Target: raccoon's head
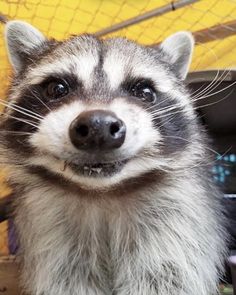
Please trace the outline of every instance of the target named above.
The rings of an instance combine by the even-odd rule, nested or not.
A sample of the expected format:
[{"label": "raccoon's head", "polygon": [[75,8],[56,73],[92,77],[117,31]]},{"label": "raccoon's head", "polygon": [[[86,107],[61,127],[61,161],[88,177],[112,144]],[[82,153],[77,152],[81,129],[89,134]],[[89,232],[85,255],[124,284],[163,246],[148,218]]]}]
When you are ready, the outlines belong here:
[{"label": "raccoon's head", "polygon": [[146,47],[122,38],[100,40],[90,35],[76,36],[62,42],[46,39],[37,29],[26,23],[14,20],[6,25],[6,41],[10,60],[15,72],[15,78],[10,89],[9,102],[1,127],[4,132],[1,141],[5,148],[9,163],[17,170],[21,165],[27,171],[44,171],[64,178],[85,187],[94,188],[105,188],[132,178],[138,178],[152,171],[162,172],[174,167],[183,160],[184,153],[191,143],[195,125],[194,113],[188,94],[183,85],[190,63],[193,47],[193,38],[188,32],[175,33],[156,48]]}]

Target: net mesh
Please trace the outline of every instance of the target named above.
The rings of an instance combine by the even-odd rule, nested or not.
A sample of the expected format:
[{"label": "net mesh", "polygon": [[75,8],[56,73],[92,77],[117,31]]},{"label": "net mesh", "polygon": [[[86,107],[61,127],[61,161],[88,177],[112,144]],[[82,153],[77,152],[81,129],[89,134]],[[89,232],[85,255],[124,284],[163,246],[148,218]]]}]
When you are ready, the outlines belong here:
[{"label": "net mesh", "polygon": [[[102,37],[118,36],[124,36],[144,44],[155,44],[160,42],[166,37],[176,31],[181,30],[188,30],[194,33],[196,37],[197,44],[192,64],[191,70],[232,67],[236,64],[235,60],[236,52],[235,46],[236,42],[236,0],[201,0],[158,16],[137,23],[121,29],[111,34],[107,34]],[[78,34],[86,32],[91,33],[95,33],[103,29],[141,15],[149,11],[155,10],[164,6],[177,3],[179,1],[159,0],[142,0],[137,1],[129,0],[100,0],[80,0],[76,1],[60,0],[0,0],[0,17],[2,21],[6,20],[21,19],[29,22],[40,29],[47,36],[62,40],[72,34]],[[4,27],[3,22],[0,26],[0,77],[3,86],[0,90],[0,97],[4,96],[10,73],[10,69],[7,58],[3,35]],[[203,36],[204,42],[198,42],[198,38]],[[223,35],[219,34],[224,30]]]},{"label": "net mesh", "polygon": [[[40,29],[46,36],[55,38],[61,40],[72,34],[89,33],[95,33],[103,29],[136,17],[148,12],[171,4],[173,8],[178,1],[160,0],[141,0],[137,1],[129,0],[41,0],[0,0],[0,79],[1,83],[0,92],[0,98],[4,98],[11,74],[11,69],[7,57],[3,34],[5,20],[11,20],[20,19],[28,22]],[[193,32],[196,38],[197,43],[192,63],[191,70],[197,70],[215,68],[230,68],[236,65],[236,0],[201,0],[194,2],[179,9],[172,10],[164,14],[148,19],[120,29],[112,33],[101,36],[104,38],[112,36],[124,36],[141,43],[150,45],[159,43],[170,34],[180,30],[187,30]],[[6,224],[0,224],[0,254],[6,252]],[[6,194],[7,188],[0,182],[1,196]]]}]

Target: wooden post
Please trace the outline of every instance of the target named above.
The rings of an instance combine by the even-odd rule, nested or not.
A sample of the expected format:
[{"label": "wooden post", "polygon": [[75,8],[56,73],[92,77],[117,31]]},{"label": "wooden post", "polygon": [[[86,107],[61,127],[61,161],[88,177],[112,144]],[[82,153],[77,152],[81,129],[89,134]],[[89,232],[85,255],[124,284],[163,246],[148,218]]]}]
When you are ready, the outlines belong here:
[{"label": "wooden post", "polygon": [[19,274],[18,263],[17,263],[15,258],[11,256],[9,257],[1,257],[0,255],[0,295],[20,295],[21,293],[19,287]]}]

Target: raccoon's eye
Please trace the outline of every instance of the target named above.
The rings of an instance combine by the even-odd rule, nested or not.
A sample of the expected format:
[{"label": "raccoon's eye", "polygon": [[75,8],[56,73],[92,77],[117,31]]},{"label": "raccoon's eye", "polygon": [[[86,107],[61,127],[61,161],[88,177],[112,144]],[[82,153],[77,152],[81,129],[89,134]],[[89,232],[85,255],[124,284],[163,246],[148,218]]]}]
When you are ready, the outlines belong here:
[{"label": "raccoon's eye", "polygon": [[46,89],[46,94],[49,98],[53,99],[57,99],[67,95],[69,92],[69,86],[66,81],[62,80],[57,80],[59,81],[52,81],[47,84]]},{"label": "raccoon's eye", "polygon": [[145,82],[138,82],[131,88],[131,92],[133,96],[140,98],[142,101],[147,102],[153,103],[156,101],[157,97],[157,95],[153,87],[148,84]]}]

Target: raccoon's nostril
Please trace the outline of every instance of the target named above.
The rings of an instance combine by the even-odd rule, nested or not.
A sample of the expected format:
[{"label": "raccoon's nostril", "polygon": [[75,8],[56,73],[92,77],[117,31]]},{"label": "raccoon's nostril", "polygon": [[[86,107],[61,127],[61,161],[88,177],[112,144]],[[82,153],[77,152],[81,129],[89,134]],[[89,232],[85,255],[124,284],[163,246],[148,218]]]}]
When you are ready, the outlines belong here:
[{"label": "raccoon's nostril", "polygon": [[88,136],[89,132],[89,129],[87,125],[81,125],[76,128],[76,133],[82,137],[84,137]]},{"label": "raccoon's nostril", "polygon": [[118,133],[120,129],[120,123],[118,122],[114,122],[116,123],[112,123],[110,127],[110,133],[112,136],[116,136],[117,132]]}]

